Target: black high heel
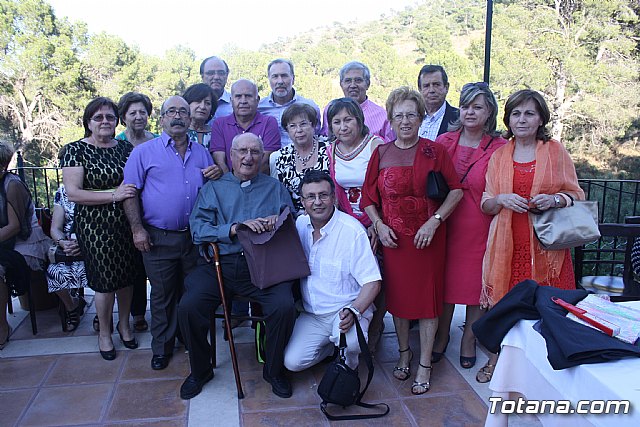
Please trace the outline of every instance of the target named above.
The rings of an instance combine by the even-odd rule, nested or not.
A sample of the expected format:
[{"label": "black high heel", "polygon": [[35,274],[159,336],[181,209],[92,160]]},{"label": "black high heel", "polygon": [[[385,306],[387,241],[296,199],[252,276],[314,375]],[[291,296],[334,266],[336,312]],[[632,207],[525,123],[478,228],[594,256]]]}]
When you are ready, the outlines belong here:
[{"label": "black high heel", "polygon": [[117,331],[121,341],[126,348],[130,349],[134,349],[138,348],[138,343],[134,336],[133,340],[125,341],[123,338],[119,328],[119,320],[116,326]]},{"label": "black high heel", "polygon": [[450,336],[449,336],[446,344],[443,351],[442,352],[438,352],[432,351],[431,360],[432,363],[436,363],[440,361],[446,352],[450,340]]},{"label": "black high heel", "polygon": [[65,326],[67,326],[62,328],[67,332],[71,332],[77,329],[80,322],[80,318],[84,313],[84,309],[86,305],[86,302],[81,296],[78,301],[78,305],[72,310],[65,312]]}]

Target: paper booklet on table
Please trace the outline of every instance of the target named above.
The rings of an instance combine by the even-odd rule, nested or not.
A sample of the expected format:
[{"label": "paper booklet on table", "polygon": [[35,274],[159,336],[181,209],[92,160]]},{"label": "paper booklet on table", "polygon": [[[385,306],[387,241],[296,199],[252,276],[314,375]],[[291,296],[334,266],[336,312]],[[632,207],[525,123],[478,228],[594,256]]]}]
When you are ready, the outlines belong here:
[{"label": "paper booklet on table", "polygon": [[[617,325],[620,329],[619,333],[615,334],[615,338],[634,345],[640,336],[640,311],[620,304],[613,303],[607,299],[600,297],[596,295],[590,294],[575,306],[584,310],[591,315]],[[570,313],[566,316],[576,322],[598,329],[582,320]]]}]

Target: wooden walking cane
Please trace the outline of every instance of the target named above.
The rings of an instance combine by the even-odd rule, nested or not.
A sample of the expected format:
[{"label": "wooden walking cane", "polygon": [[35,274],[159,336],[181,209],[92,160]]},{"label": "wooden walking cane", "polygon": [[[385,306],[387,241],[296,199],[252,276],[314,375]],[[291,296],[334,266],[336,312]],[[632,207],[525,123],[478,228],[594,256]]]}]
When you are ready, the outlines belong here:
[{"label": "wooden walking cane", "polygon": [[223,312],[226,332],[228,337],[229,346],[231,355],[231,359],[234,373],[238,395],[238,399],[244,399],[244,394],[242,388],[239,372],[236,352],[235,349],[234,339],[232,331],[227,301],[225,296],[224,287],[219,251],[218,247],[216,243],[209,243],[210,246],[213,252],[213,262],[214,262],[217,275],[220,296],[223,308]]}]

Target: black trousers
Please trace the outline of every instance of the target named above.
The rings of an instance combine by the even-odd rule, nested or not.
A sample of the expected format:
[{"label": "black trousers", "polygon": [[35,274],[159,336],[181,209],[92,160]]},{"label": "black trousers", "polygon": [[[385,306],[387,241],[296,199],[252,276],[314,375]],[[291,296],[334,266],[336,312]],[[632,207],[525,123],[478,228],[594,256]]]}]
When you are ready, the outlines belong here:
[{"label": "black trousers", "polygon": [[[293,330],[296,314],[292,292],[292,282],[284,282],[266,289],[261,290],[252,284],[248,267],[244,255],[239,254],[221,256],[221,264],[226,297],[230,299],[232,295],[238,294],[260,303],[266,318],[266,371],[271,376],[277,376],[284,373],[284,351]],[[212,369],[210,354],[210,345],[207,338],[209,327],[210,311],[221,303],[217,281],[217,276],[214,265],[202,262],[185,280],[185,290],[178,308],[178,318],[180,329],[189,353],[191,372],[196,378],[201,378]]]},{"label": "black trousers", "polygon": [[181,232],[164,231],[150,226],[146,227],[153,245],[150,251],[142,254],[146,271],[151,285],[150,298],[151,324],[150,329],[152,337],[151,347],[154,355],[169,355],[173,353],[178,326],[177,305],[183,290],[184,277],[196,267],[198,256],[197,248],[193,245],[189,231]]}]

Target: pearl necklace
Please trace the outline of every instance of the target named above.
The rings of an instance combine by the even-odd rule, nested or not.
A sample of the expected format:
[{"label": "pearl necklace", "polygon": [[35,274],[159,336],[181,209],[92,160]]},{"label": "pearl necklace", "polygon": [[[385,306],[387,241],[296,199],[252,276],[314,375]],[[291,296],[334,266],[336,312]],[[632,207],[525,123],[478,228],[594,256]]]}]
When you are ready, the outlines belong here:
[{"label": "pearl necklace", "polygon": [[306,167],[311,158],[315,152],[316,148],[316,141],[314,138],[313,141],[312,149],[308,155],[304,157],[301,157],[298,152],[298,150],[294,147],[296,159],[300,162],[304,169]]}]

